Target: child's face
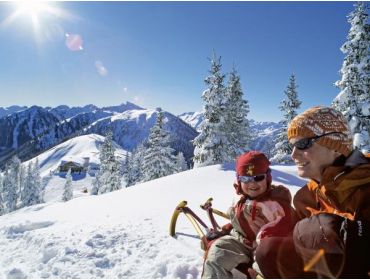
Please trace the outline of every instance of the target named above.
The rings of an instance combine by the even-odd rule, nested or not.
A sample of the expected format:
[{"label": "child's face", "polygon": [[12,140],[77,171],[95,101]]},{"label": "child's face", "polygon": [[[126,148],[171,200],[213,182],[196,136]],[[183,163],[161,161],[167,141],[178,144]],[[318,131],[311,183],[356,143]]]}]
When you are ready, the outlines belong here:
[{"label": "child's face", "polygon": [[243,192],[252,198],[254,198],[262,194],[267,191],[267,187],[266,176],[262,181],[256,182],[254,181],[246,183],[242,182],[241,183],[241,188]]}]

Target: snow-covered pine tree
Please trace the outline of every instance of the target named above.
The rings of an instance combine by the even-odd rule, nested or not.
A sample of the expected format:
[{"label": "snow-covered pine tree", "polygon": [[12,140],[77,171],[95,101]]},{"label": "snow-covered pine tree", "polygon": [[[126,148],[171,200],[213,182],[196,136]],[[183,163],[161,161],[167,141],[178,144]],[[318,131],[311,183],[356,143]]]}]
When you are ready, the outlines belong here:
[{"label": "snow-covered pine tree", "polygon": [[66,175],[66,181],[64,186],[64,190],[62,198],[63,201],[68,201],[72,199],[73,198],[72,181],[71,169],[69,169]]},{"label": "snow-covered pine tree", "polygon": [[354,146],[364,151],[370,152],[370,26],[368,23],[368,6],[362,2],[355,3],[355,10],[348,15],[348,21],[351,25],[349,33],[347,37],[348,41],[342,45],[341,50],[346,56],[343,62],[340,72],[341,76],[341,80],[337,81],[335,84],[341,91],[334,100],[332,106],[343,113],[349,122],[351,130],[354,136]]},{"label": "snow-covered pine tree", "polygon": [[121,172],[125,182],[125,186],[127,187],[127,182],[129,178],[130,170],[130,155],[128,151],[126,151],[125,158],[124,162],[121,167]]},{"label": "snow-covered pine tree", "polygon": [[5,208],[3,198],[3,177],[1,173],[0,174],[0,216],[4,214],[5,212]]},{"label": "snow-covered pine tree", "polygon": [[280,122],[283,126],[280,131],[277,138],[275,143],[274,156],[270,160],[271,162],[276,163],[291,163],[292,161],[290,154],[291,154],[291,150],[288,139],[287,134],[287,126],[296,115],[297,117],[297,109],[299,109],[301,102],[298,98],[297,86],[294,73],[293,75],[292,73],[289,84],[287,88],[284,92],[286,97],[281,103],[279,108],[283,113],[283,120]]},{"label": "snow-covered pine tree", "polygon": [[26,175],[24,180],[24,184],[21,195],[22,199],[21,203],[22,207],[24,207],[42,203],[41,191],[42,187],[41,178],[39,172],[38,161],[37,159],[34,165],[33,162],[30,162],[27,167]]},{"label": "snow-covered pine tree", "polygon": [[91,193],[92,194],[101,194],[121,189],[121,183],[120,164],[116,158],[114,154],[115,150],[113,142],[113,135],[112,131],[108,131],[104,141],[100,149],[100,169],[96,176]]},{"label": "snow-covered pine tree", "polygon": [[6,207],[6,212],[8,213],[16,210],[19,196],[20,182],[20,169],[21,163],[17,156],[13,156],[9,162],[6,165],[3,184],[3,189],[4,197],[3,197]]},{"label": "snow-covered pine tree", "polygon": [[144,154],[144,159],[142,169],[144,182],[152,180],[166,176],[171,174],[176,173],[175,157],[173,154],[175,150],[170,147],[169,140],[169,135],[164,128],[164,117],[161,108],[157,108],[157,116],[155,125],[151,128],[147,143],[148,146]]},{"label": "snow-covered pine tree", "polygon": [[21,206],[24,207],[28,206],[29,204],[29,196],[31,195],[34,185],[32,171],[33,173],[33,166],[32,161],[28,163],[25,176],[24,182],[21,194],[20,193],[21,201]]},{"label": "snow-covered pine tree", "polygon": [[92,183],[92,187],[90,191],[90,195],[98,195],[99,191],[99,187],[100,183],[99,180],[98,175],[99,174],[95,173],[95,178]]},{"label": "snow-covered pine tree", "polygon": [[184,156],[182,152],[179,152],[176,157],[176,168],[177,172],[180,172],[188,170],[188,167]]},{"label": "snow-covered pine tree", "polygon": [[146,142],[142,142],[133,150],[129,159],[127,168],[126,187],[132,186],[139,183],[144,180],[143,179],[143,165],[145,152],[147,144]]},{"label": "snow-covered pine tree", "polygon": [[226,115],[226,121],[225,121],[228,140],[229,144],[228,149],[229,149],[228,156],[229,156],[228,161],[233,161],[238,156],[249,150],[249,144],[251,139],[250,132],[249,122],[247,118],[249,111],[249,106],[248,101],[243,99],[243,92],[241,87],[240,78],[234,66],[229,76],[228,85],[226,89],[227,104]]},{"label": "snow-covered pine tree", "polygon": [[20,180],[19,197],[20,202],[24,201],[23,200],[23,191],[25,184],[26,176],[26,172],[27,172],[25,167],[26,166],[22,165],[20,167],[20,177],[19,175]]},{"label": "snow-covered pine tree", "polygon": [[224,82],[225,75],[221,74],[221,57],[217,58],[215,52],[211,60],[210,58],[211,64],[210,75],[206,77],[205,82],[207,89],[203,92],[202,97],[205,104],[203,108],[204,112],[204,119],[200,126],[200,133],[193,141],[193,145],[195,146],[193,159],[195,167],[205,166],[222,163],[229,161],[228,146],[229,145],[227,135],[225,128],[226,108],[227,98],[226,98]]},{"label": "snow-covered pine tree", "polygon": [[43,202],[43,198],[42,193],[44,189],[43,182],[42,184],[42,179],[40,173],[40,167],[38,158],[36,158],[34,169],[34,172],[33,172],[35,180],[35,189],[34,194],[35,200],[35,204],[38,204]]}]

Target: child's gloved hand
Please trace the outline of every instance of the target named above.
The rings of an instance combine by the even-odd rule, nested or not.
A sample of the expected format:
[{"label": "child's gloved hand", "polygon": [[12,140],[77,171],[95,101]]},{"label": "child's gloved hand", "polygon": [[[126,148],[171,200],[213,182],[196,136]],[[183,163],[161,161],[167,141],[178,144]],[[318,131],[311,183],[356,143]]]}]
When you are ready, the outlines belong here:
[{"label": "child's gloved hand", "polygon": [[223,225],[222,228],[222,232],[224,232],[226,234],[230,234],[230,233],[233,228],[232,224],[230,223]]},{"label": "child's gloved hand", "polygon": [[231,231],[233,227],[232,227],[231,223],[230,223],[223,226],[222,227],[221,231],[210,230],[206,235],[207,240],[209,241],[214,240],[220,237],[230,234]]},{"label": "child's gloved hand", "polygon": [[223,236],[226,235],[226,234],[221,231],[217,231],[211,230],[206,234],[206,239],[209,241],[214,240]]}]

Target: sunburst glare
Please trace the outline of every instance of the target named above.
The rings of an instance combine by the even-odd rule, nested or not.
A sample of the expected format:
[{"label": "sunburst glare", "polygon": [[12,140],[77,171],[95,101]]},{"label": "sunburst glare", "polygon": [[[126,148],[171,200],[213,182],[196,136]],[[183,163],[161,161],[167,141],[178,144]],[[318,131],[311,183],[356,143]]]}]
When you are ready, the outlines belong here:
[{"label": "sunburst glare", "polygon": [[12,13],[1,22],[0,23],[0,28],[5,28],[7,27],[17,20],[27,20],[27,19],[31,21],[31,25],[25,25],[24,27],[25,29],[31,27],[35,37],[36,41],[39,42],[43,39],[47,39],[51,36],[45,35],[50,33],[49,27],[55,29],[56,19],[75,20],[79,18],[60,8],[55,7],[55,2],[41,1],[17,1],[12,3],[14,6],[14,12]]}]

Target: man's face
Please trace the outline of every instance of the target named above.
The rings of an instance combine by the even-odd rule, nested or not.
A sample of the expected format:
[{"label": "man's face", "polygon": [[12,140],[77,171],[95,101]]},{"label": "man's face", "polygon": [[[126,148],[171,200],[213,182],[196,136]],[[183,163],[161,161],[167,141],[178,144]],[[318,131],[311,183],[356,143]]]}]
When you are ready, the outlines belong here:
[{"label": "man's face", "polygon": [[[322,146],[317,143],[313,143],[313,145],[309,148],[304,150],[300,150],[295,147],[293,149],[291,156],[298,168],[298,175],[301,177],[313,179],[320,182],[322,178],[322,174],[325,168],[331,165],[334,161],[340,154],[323,146]],[[303,137],[298,136],[290,139],[290,143],[293,144],[299,140],[303,138]]]}]

